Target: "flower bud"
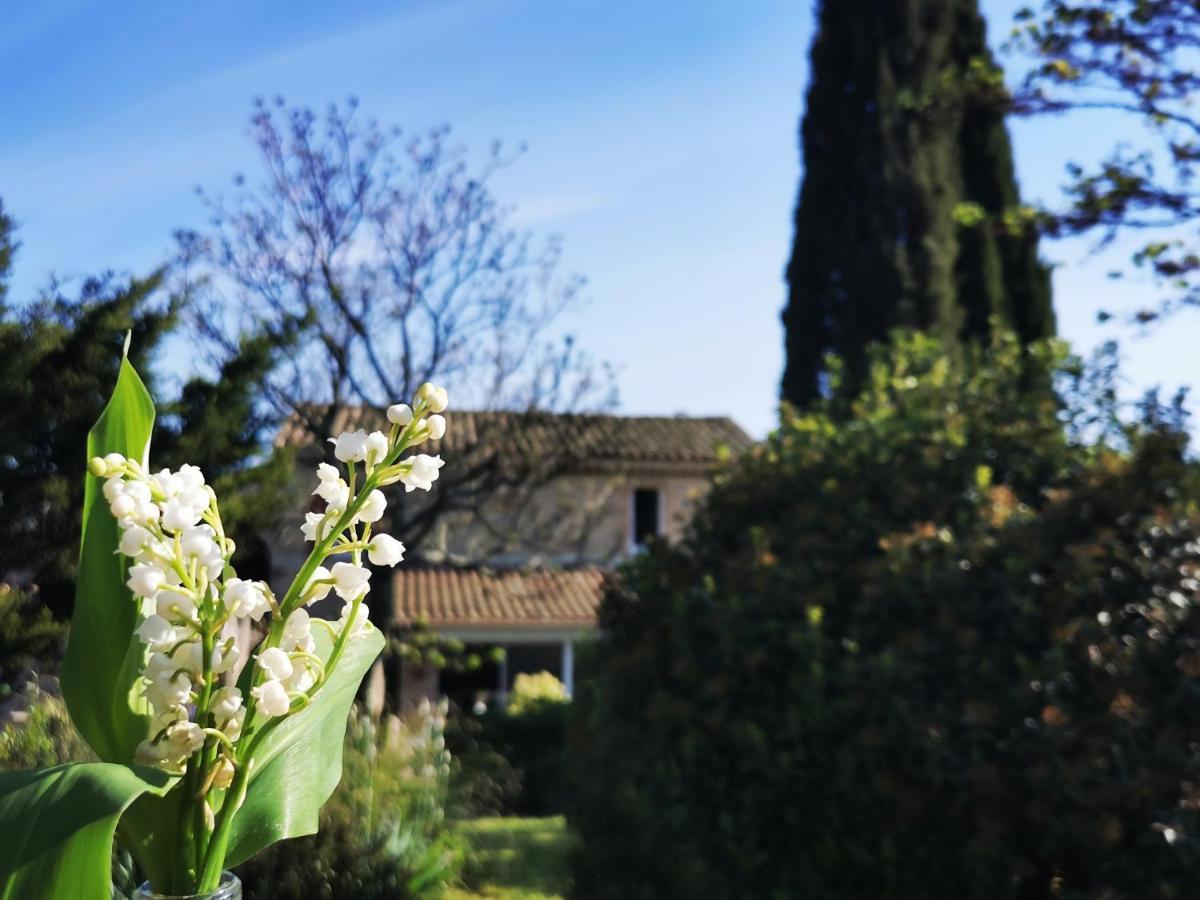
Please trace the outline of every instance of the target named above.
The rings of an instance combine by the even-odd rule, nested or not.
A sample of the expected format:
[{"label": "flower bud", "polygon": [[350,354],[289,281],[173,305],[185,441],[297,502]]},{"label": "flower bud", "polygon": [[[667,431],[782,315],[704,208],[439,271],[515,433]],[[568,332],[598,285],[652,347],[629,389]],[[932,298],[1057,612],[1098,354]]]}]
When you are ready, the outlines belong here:
[{"label": "flower bud", "polygon": [[98,477],[105,477],[107,467],[104,459],[97,456],[88,461],[88,469],[91,474]]},{"label": "flower bud", "polygon": [[226,757],[222,756],[218,761],[212,778],[211,783],[214,788],[223,790],[229,788],[235,775],[235,767],[231,761]]},{"label": "flower bud", "polygon": [[440,415],[430,415],[427,420],[427,424],[430,439],[435,440],[441,440],[444,436],[446,432],[446,421],[444,417]]},{"label": "flower bud", "polygon": [[448,407],[448,393],[445,388],[438,387],[426,381],[418,390],[418,398],[425,403],[431,412],[438,413],[442,412]]},{"label": "flower bud", "polygon": [[388,407],[387,412],[387,420],[393,424],[404,427],[411,423],[413,416],[413,411],[408,404],[399,403]]},{"label": "flower bud", "polygon": [[125,518],[134,514],[138,505],[134,498],[126,494],[121,494],[114,499],[110,505],[111,512],[114,518],[121,519]]}]

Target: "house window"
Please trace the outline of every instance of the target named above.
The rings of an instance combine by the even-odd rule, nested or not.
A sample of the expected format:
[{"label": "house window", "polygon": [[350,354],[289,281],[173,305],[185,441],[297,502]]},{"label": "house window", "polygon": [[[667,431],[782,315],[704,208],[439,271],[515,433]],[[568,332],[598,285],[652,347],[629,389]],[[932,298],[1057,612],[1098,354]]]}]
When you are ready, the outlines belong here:
[{"label": "house window", "polygon": [[659,490],[650,488],[636,488],[632,496],[632,513],[631,546],[636,550],[646,546],[650,539],[659,536],[661,532],[661,499]]}]

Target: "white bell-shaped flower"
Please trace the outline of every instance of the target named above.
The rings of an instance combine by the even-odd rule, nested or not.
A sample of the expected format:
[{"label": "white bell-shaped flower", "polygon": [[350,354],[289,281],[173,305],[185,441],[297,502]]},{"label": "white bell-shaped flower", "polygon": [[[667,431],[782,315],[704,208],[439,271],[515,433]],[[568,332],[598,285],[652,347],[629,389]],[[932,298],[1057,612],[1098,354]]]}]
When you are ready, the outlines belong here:
[{"label": "white bell-shaped flower", "polygon": [[365,457],[372,465],[379,462],[387,455],[389,448],[389,444],[387,436],[383,433],[379,431],[373,431],[367,437],[364,444],[365,450]]},{"label": "white bell-shaped flower", "polygon": [[271,680],[284,680],[291,676],[293,669],[292,661],[287,653],[278,647],[272,647],[262,651],[258,655],[258,666]]},{"label": "white bell-shaped flower", "polygon": [[183,757],[190,756],[202,747],[206,737],[201,727],[192,721],[178,722],[167,729],[168,754]]},{"label": "white bell-shaped flower", "polygon": [[194,621],[197,613],[197,606],[193,597],[186,593],[169,588],[159,590],[155,597],[156,614],[171,622],[179,624],[186,624]]},{"label": "white bell-shaped flower", "polygon": [[432,415],[427,418],[426,423],[430,439],[435,440],[441,440],[444,436],[446,432],[446,419],[440,415]]},{"label": "white bell-shaped flower", "polygon": [[403,543],[386,534],[373,535],[368,550],[368,557],[371,563],[378,566],[392,567],[403,560],[405,551]]},{"label": "white bell-shaped flower", "polygon": [[240,736],[246,713],[246,709],[242,707],[220,725],[220,730],[231,740],[236,740]]},{"label": "white bell-shaped flower", "polygon": [[102,491],[106,501],[110,504],[119,496],[123,494],[125,490],[125,479],[119,475],[106,479]]},{"label": "white bell-shaped flower", "polygon": [[136,597],[153,598],[157,593],[167,582],[167,576],[163,569],[156,566],[140,563],[130,567],[127,585]]},{"label": "white bell-shaped flower", "polygon": [[349,488],[345,481],[339,477],[335,479],[321,480],[312,493],[323,499],[331,509],[344,510],[349,503]]},{"label": "white bell-shaped flower", "polygon": [[386,499],[383,493],[377,489],[371,491],[359,509],[357,516],[358,521],[369,524],[379,521],[382,517],[386,509]]},{"label": "white bell-shaped flower", "polygon": [[289,711],[291,701],[283,684],[276,680],[269,680],[256,687],[252,688],[251,693],[256,702],[256,710],[262,715],[268,717],[275,717],[284,715]]},{"label": "white bell-shaped flower", "polygon": [[328,535],[334,524],[334,518],[330,517],[327,521],[325,514],[310,512],[305,515],[305,523],[300,527],[306,541],[313,542],[324,540]]},{"label": "white bell-shaped flower", "polygon": [[225,584],[224,602],[227,609],[233,616],[246,617],[258,622],[270,608],[265,592],[259,583],[231,577]]},{"label": "white bell-shaped flower", "polygon": [[135,632],[141,640],[149,646],[151,650],[161,650],[169,647],[180,641],[180,632],[163,617],[156,614],[153,614],[144,619]]},{"label": "white bell-shaped flower", "polygon": [[243,700],[241,692],[238,688],[231,686],[226,686],[215,692],[212,698],[210,709],[218,722],[222,722],[235,716],[242,707]]},{"label": "white bell-shaped flower", "polygon": [[334,454],[337,459],[343,462],[359,462],[365,460],[367,435],[362,428],[352,432],[344,432],[337,437],[328,439],[334,446]]},{"label": "white bell-shaped flower", "polygon": [[198,524],[201,518],[203,510],[194,506],[185,504],[179,495],[167,500],[162,509],[162,525],[165,529],[176,532],[181,532]]},{"label": "white bell-shaped flower", "polygon": [[153,707],[160,710],[180,706],[187,702],[192,688],[192,684],[186,673],[173,674],[173,670],[160,672],[148,682],[144,695]]},{"label": "white bell-shaped flower", "polygon": [[181,548],[184,555],[196,558],[202,558],[209,557],[216,549],[216,532],[212,527],[206,524],[201,524],[186,529],[181,536]]},{"label": "white bell-shaped flower", "polygon": [[137,557],[152,539],[151,533],[146,529],[138,525],[132,525],[123,531],[119,540],[118,547],[119,551],[126,556]]},{"label": "white bell-shaped flower", "polygon": [[314,570],[313,574],[302,594],[305,605],[309,605],[325,598],[333,588],[331,581],[332,577],[329,569],[324,566],[317,566]]},{"label": "white bell-shaped flower", "polygon": [[405,461],[408,465],[408,471],[401,474],[400,479],[405,485],[407,493],[416,489],[430,490],[434,481],[438,478],[440,470],[445,463],[440,456],[432,456],[425,454],[418,454]]},{"label": "white bell-shaped flower", "polygon": [[331,576],[334,582],[334,589],[340,598],[346,601],[352,601],[365,595],[369,590],[370,571],[362,566],[344,562],[338,562],[331,568]]}]

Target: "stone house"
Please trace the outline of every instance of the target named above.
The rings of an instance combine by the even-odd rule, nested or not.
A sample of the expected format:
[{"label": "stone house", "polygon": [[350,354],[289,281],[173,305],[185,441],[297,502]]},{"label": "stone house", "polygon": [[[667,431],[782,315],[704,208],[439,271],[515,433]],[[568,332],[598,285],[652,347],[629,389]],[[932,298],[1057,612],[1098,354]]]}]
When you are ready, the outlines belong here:
[{"label": "stone house", "polygon": [[[549,671],[573,690],[575,643],[594,631],[605,573],[638,552],[650,539],[678,540],[698,498],[707,490],[711,469],[725,454],[742,452],[753,442],[730,418],[517,414],[450,411],[445,439],[421,451],[442,454],[447,461],[442,480],[454,479],[454,467],[504,466],[506,459],[536,460],[539,468],[499,477],[478,502],[434,510],[416,553],[374,583],[371,599],[372,617],[402,630],[420,624],[473,650],[503,648],[502,658],[467,673],[405,662],[385,680],[398,708],[445,694],[466,705],[503,703],[517,673]],[[301,520],[321,449],[295,424],[284,427],[278,440],[298,447],[295,515],[285,517],[290,524]],[[281,578],[294,571],[308,551],[296,527],[271,540],[272,573]],[[399,494],[394,501],[419,505],[405,508],[406,520],[423,512],[419,504],[438,504],[440,481],[430,494]],[[377,426],[379,413],[350,410],[335,425],[334,430]]]}]

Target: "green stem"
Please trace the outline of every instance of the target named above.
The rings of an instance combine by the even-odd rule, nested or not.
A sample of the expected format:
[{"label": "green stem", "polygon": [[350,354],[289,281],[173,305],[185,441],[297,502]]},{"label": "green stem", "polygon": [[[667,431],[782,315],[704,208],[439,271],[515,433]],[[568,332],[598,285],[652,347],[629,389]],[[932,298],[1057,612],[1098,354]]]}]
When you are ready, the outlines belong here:
[{"label": "green stem", "polygon": [[[377,487],[380,472],[394,463],[410,444],[416,424],[423,410],[423,403],[415,406],[413,420],[402,432],[388,456],[377,463],[365,478],[361,489],[322,539],[318,540],[293,580],[279,605],[279,615],[274,618],[260,651],[277,645],[288,615],[300,605],[304,591],[318,566],[335,551],[336,541],[352,522],[371,491]],[[283,717],[279,717],[266,723],[251,736],[245,752],[239,755],[237,770],[216,818],[215,825],[200,867],[197,887],[200,892],[216,890],[223,869],[234,817],[245,800],[255,751]],[[347,626],[337,638],[329,658],[325,663],[323,676],[309,693],[309,703],[321,691],[344,651],[362,602],[361,596],[353,602],[347,618]],[[255,703],[252,696],[247,696],[244,726],[248,733],[253,720]],[[352,464],[350,468],[351,486],[357,478]],[[361,558],[361,548],[352,551],[356,562]]]}]

